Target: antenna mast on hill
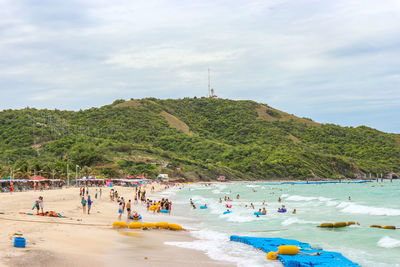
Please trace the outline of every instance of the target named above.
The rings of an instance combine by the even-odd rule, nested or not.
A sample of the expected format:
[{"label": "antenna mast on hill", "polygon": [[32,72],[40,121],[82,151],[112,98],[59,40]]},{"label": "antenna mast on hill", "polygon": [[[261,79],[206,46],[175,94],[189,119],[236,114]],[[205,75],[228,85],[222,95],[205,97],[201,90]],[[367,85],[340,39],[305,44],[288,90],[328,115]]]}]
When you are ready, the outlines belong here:
[{"label": "antenna mast on hill", "polygon": [[208,68],[208,97],[211,97],[210,80],[210,68]]},{"label": "antenna mast on hill", "polygon": [[208,68],[208,97],[211,98],[217,98],[217,97],[214,93],[214,89],[210,87],[210,68]]}]

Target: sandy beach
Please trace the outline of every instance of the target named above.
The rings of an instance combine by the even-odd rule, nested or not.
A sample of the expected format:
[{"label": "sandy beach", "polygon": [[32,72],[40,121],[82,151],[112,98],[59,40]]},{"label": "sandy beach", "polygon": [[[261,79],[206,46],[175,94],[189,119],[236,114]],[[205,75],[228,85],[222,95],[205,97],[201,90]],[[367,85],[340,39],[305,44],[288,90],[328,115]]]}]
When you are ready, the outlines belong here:
[{"label": "sandy beach", "polygon": [[[171,241],[189,241],[194,240],[188,232],[174,232],[167,230],[120,230],[112,229],[111,224],[118,219],[118,206],[116,202],[109,199],[109,188],[103,188],[102,198],[94,199],[96,187],[89,187],[89,194],[93,200],[91,215],[83,214],[79,194],[79,188],[68,188],[33,192],[33,191],[0,194],[1,205],[0,210],[0,225],[2,230],[0,234],[0,266],[109,266],[117,264],[121,266],[131,266],[133,262],[145,266],[206,266],[225,265],[219,261],[214,261],[202,252],[194,250],[165,245],[164,242]],[[37,213],[32,209],[35,199],[40,195],[44,197],[44,210],[60,213],[67,218],[56,218],[22,214],[20,213]],[[138,206],[133,206],[133,210],[137,209],[142,214],[144,223],[158,220],[157,216],[147,213],[145,206]],[[21,234],[26,238],[27,244],[26,248],[13,248],[13,234]],[[134,188],[118,187],[114,189],[127,200],[134,199]],[[164,186],[156,184],[153,192],[147,187],[148,196],[164,189]],[[166,215],[164,221],[179,223],[170,216]],[[126,221],[126,213],[122,216],[122,221]]]}]

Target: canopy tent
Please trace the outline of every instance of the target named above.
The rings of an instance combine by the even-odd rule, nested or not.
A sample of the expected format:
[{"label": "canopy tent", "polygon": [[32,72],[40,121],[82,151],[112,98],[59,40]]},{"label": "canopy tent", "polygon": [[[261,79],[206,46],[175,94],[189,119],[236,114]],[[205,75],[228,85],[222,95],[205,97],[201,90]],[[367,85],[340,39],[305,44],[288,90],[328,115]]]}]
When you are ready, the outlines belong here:
[{"label": "canopy tent", "polygon": [[149,180],[147,179],[114,179],[112,180],[116,180],[127,183],[139,183],[144,182]]},{"label": "canopy tent", "polygon": [[29,181],[37,182],[41,182],[50,181],[50,179],[45,178],[38,175],[33,175],[35,176],[31,176],[28,180]]},{"label": "canopy tent", "polygon": [[135,177],[136,176],[128,176],[124,179],[139,179],[146,180],[147,178],[141,174]]},{"label": "canopy tent", "polygon": [[13,182],[11,183],[18,182],[24,182],[24,183],[28,181],[29,180],[21,179],[15,179],[9,180],[11,179],[4,180],[6,179],[2,179],[1,178],[0,183],[8,183]]}]

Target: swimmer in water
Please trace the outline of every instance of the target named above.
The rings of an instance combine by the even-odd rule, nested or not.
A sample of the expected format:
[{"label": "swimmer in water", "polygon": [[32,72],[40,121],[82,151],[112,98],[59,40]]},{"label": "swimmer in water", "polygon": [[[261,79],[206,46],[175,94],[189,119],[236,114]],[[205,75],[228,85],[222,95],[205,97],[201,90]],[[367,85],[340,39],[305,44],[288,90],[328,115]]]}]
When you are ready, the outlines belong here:
[{"label": "swimmer in water", "polygon": [[278,200],[279,204],[281,202],[281,198],[279,196]]},{"label": "swimmer in water", "polygon": [[238,193],[236,197],[238,200],[240,197],[240,195]]},{"label": "swimmer in water", "polygon": [[222,203],[222,199],[220,197],[219,199],[219,203]]},{"label": "swimmer in water", "polygon": [[254,206],[252,202],[251,205],[252,209],[254,209]]},{"label": "swimmer in water", "polygon": [[348,200],[351,200],[351,197],[349,195]]},{"label": "swimmer in water", "polygon": [[267,213],[266,208],[265,210],[265,206],[262,211],[262,212],[265,216]]},{"label": "swimmer in water", "polygon": [[292,214],[296,214],[296,209],[294,209],[292,213]]}]

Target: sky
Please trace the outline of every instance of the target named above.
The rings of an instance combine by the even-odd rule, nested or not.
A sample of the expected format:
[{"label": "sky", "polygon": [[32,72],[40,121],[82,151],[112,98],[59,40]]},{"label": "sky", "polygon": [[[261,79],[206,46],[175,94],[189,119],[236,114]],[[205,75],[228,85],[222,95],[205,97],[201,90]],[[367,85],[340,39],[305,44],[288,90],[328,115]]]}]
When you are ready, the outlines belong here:
[{"label": "sky", "polygon": [[172,0],[84,0],[55,1],[51,0],[0,0],[0,110],[28,107],[76,110],[109,104],[116,99],[142,98],[146,97],[169,98],[198,97],[207,95],[207,69],[211,68],[211,85],[219,97],[233,99],[250,99],[293,114],[320,122],[351,126],[365,125],[387,132],[400,133],[400,0],[375,1],[367,0],[241,0],[184,1]]}]

